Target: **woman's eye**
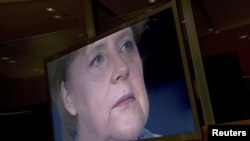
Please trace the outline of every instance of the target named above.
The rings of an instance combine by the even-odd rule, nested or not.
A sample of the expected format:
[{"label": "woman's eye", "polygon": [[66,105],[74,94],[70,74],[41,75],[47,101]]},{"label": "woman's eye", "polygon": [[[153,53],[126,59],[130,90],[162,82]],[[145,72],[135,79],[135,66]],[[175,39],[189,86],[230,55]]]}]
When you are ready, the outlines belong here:
[{"label": "woman's eye", "polygon": [[122,43],[121,50],[121,51],[125,51],[126,52],[130,51],[133,47],[133,43],[130,41],[126,41],[123,45]]},{"label": "woman's eye", "polygon": [[96,55],[92,61],[91,60],[90,66],[97,66],[101,64],[103,60],[103,56],[101,55]]}]

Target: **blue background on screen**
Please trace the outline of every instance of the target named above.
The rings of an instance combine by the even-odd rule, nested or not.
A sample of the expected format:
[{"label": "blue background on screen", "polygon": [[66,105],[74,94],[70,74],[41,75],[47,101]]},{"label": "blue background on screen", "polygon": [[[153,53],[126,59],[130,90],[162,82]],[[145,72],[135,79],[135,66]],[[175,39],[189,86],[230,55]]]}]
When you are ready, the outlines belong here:
[{"label": "blue background on screen", "polygon": [[50,104],[52,105],[53,121],[54,131],[55,141],[63,141],[62,136],[62,135],[61,128],[62,130],[61,124],[61,120],[59,116],[58,112],[54,104]]},{"label": "blue background on screen", "polygon": [[184,80],[178,79],[174,79],[176,80],[171,80],[165,81],[165,82],[154,86],[150,86],[148,89],[148,93],[150,108],[149,117],[146,126],[147,129],[154,133],[162,135],[166,135],[191,132],[195,130],[191,106],[190,107],[189,96],[187,90],[186,83]]}]

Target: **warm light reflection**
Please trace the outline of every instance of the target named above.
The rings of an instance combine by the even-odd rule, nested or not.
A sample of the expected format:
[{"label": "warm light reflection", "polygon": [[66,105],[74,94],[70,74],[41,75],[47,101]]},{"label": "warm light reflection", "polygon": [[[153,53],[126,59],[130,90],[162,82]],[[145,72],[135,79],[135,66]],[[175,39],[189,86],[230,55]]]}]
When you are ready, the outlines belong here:
[{"label": "warm light reflection", "polygon": [[51,7],[45,9],[49,12],[55,12],[55,9],[53,8],[49,8]]},{"label": "warm light reflection", "polygon": [[214,31],[215,34],[218,34],[222,31],[219,30]]},{"label": "warm light reflection", "polygon": [[1,57],[1,60],[9,60],[11,58],[7,57]]},{"label": "warm light reflection", "polygon": [[209,28],[208,31],[210,32],[214,31],[214,28]]},{"label": "warm light reflection", "polygon": [[155,0],[148,0],[149,3],[155,3],[157,1]]},{"label": "warm light reflection", "polygon": [[248,37],[248,35],[243,35],[238,37],[241,39],[243,39]]},{"label": "warm light reflection", "polygon": [[16,63],[18,61],[14,60],[10,60],[7,62],[12,63]]},{"label": "warm light reflection", "polygon": [[57,19],[62,19],[63,17],[59,15],[54,15],[54,18]]}]

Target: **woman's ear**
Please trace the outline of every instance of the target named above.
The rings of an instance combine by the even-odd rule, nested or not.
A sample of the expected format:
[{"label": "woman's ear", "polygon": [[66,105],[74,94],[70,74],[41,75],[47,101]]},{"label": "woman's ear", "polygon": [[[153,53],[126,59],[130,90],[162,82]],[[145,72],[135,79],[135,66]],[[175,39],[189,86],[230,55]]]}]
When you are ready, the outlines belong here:
[{"label": "woman's ear", "polygon": [[72,93],[71,95],[67,89],[66,89],[64,81],[62,81],[61,84],[61,95],[63,102],[64,106],[69,113],[73,116],[76,116],[77,115],[77,111],[74,99],[72,95]]}]

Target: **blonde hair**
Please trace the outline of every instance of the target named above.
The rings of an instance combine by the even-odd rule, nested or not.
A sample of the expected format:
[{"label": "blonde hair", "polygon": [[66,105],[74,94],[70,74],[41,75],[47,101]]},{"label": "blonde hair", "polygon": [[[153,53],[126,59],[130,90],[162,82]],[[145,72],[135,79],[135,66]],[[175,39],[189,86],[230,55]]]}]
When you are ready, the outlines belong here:
[{"label": "blonde hair", "polygon": [[48,68],[50,69],[49,74],[50,89],[52,104],[54,104],[55,105],[60,117],[61,121],[63,141],[72,141],[75,137],[76,132],[76,128],[77,116],[73,116],[68,112],[64,106],[64,105],[61,94],[61,82],[66,81],[67,79],[67,71],[71,62],[73,61],[73,57],[75,53],[71,53],[69,54],[64,56],[60,58],[54,62],[52,62]]}]

